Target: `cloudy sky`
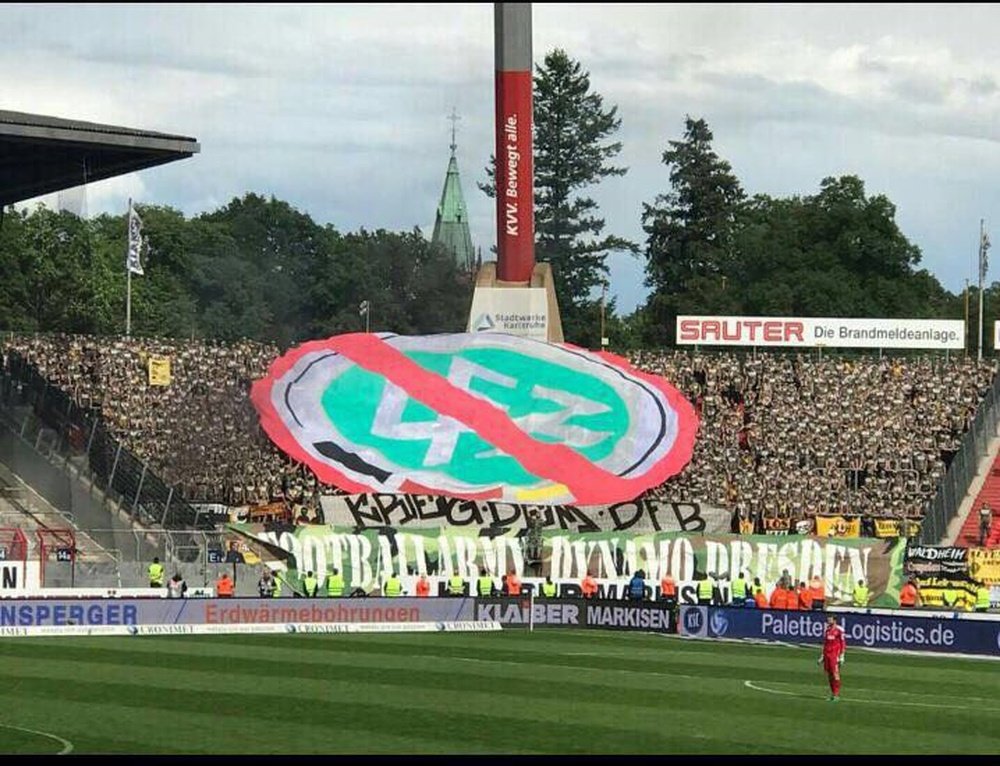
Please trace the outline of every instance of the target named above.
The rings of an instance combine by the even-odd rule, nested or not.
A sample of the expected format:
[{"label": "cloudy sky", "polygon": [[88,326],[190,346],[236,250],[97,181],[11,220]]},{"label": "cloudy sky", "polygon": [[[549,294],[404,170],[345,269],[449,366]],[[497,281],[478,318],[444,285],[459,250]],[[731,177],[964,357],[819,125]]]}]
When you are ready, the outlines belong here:
[{"label": "cloudy sky", "polygon": [[[249,190],[275,195],[344,232],[358,227],[431,230],[447,164],[451,108],[460,113],[458,155],[474,240],[487,254],[494,241],[493,204],[475,188],[493,147],[493,5],[82,5],[4,6],[0,108],[117,124],[197,137],[203,152],[190,160],[95,184],[87,190],[89,212],[123,211],[127,198],[174,206],[190,216],[218,207]],[[590,72],[593,87],[620,110],[625,177],[608,179],[593,191],[612,232],[641,242],[640,206],[668,188],[660,158],[668,140],[680,137],[685,114],[706,118],[715,135],[716,150],[729,161],[748,193],[812,194],[825,175],[858,174],[870,193],[884,193],[896,204],[900,227],[924,252],[924,264],[955,292],[974,274],[980,217],[1000,243],[1000,214],[1000,7],[983,5],[802,6],[534,4],[534,60],[561,46]],[[612,289],[627,311],[644,298],[641,260],[618,253],[611,257]]]}]

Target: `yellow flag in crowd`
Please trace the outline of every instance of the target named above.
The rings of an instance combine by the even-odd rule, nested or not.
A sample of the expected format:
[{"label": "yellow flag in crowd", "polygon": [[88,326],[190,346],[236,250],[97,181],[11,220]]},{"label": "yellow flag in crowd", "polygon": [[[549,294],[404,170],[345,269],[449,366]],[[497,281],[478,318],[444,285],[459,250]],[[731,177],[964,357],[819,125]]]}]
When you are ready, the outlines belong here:
[{"label": "yellow flag in crowd", "polygon": [[154,386],[168,386],[171,382],[171,366],[169,357],[149,356],[148,363],[149,385]]}]

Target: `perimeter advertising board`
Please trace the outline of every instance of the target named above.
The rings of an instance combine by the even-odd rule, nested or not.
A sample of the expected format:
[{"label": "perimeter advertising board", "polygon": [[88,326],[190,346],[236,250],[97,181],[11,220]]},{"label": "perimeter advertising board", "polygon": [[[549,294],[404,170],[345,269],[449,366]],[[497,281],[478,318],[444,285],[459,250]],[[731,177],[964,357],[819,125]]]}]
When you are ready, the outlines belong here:
[{"label": "perimeter advertising board", "polygon": [[475,621],[495,621],[506,627],[518,627],[525,628],[538,626],[580,628],[632,631],[674,632],[674,611],[662,603],[652,602],[629,603],[624,601],[571,599],[538,599],[531,605],[526,599],[508,598],[477,598],[475,604]]},{"label": "perimeter advertising board", "polygon": [[[844,629],[848,650],[855,647],[975,654],[1000,656],[1000,621],[927,617],[893,614],[844,613],[837,612],[838,621]],[[790,613],[785,611],[689,606],[681,606],[678,626],[679,632],[688,637],[765,640],[813,644],[822,644],[827,614],[806,612]]]},{"label": "perimeter advertising board", "polygon": [[467,621],[472,619],[473,601],[467,598],[315,599],[276,599],[239,598],[229,599],[32,599],[0,602],[0,636],[5,628],[38,626],[167,625],[215,625],[292,623],[398,623]]},{"label": "perimeter advertising board", "polygon": [[685,315],[676,317],[676,345],[711,345],[804,348],[816,347],[962,350],[965,346],[965,323],[959,320],[789,317],[726,316],[697,316]]}]

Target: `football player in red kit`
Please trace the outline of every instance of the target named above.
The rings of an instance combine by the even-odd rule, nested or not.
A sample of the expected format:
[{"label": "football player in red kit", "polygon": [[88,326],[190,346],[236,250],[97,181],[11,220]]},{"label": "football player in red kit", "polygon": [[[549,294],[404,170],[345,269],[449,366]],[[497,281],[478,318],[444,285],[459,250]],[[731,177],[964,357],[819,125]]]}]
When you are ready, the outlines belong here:
[{"label": "football player in red kit", "polygon": [[844,631],[837,623],[835,616],[829,614],[825,631],[822,654],[818,661],[823,667],[828,676],[831,693],[830,701],[838,701],[840,690],[840,666],[844,660],[846,645]]}]

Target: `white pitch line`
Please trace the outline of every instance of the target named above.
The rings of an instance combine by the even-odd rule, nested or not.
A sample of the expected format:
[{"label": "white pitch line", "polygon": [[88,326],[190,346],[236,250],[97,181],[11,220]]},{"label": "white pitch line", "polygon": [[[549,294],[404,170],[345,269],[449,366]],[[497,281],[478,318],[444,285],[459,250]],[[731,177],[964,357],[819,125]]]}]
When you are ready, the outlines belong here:
[{"label": "white pitch line", "polygon": [[[705,677],[674,673],[665,673],[648,671],[611,668],[587,668],[590,670],[601,673],[624,673],[645,676],[660,676],[670,678],[681,678],[702,681]],[[455,657],[446,659],[457,661],[462,661],[492,664],[517,665],[523,667],[529,667],[528,663],[521,661],[512,661]],[[570,666],[547,663],[531,663],[530,668],[547,667],[561,669],[570,669]],[[607,656],[605,655],[593,655],[597,656]]]},{"label": "white pitch line", "polygon": [[63,745],[63,749],[55,755],[65,755],[69,754],[73,751],[74,747],[73,743],[57,735],[51,733],[9,724],[0,723],[0,728],[4,728],[8,729],[21,731],[55,740]]},{"label": "white pitch line", "polygon": [[[891,700],[871,700],[852,698],[842,698],[842,701],[855,703],[878,704],[900,706],[925,707],[939,709],[969,710],[979,712],[1000,712],[1000,708],[968,707],[968,706],[911,702]],[[757,685],[749,680],[744,680],[744,686],[757,691],[773,694],[817,700],[822,698],[814,696],[801,694],[788,691],[772,689]],[[906,694],[904,691],[899,693]]]}]

